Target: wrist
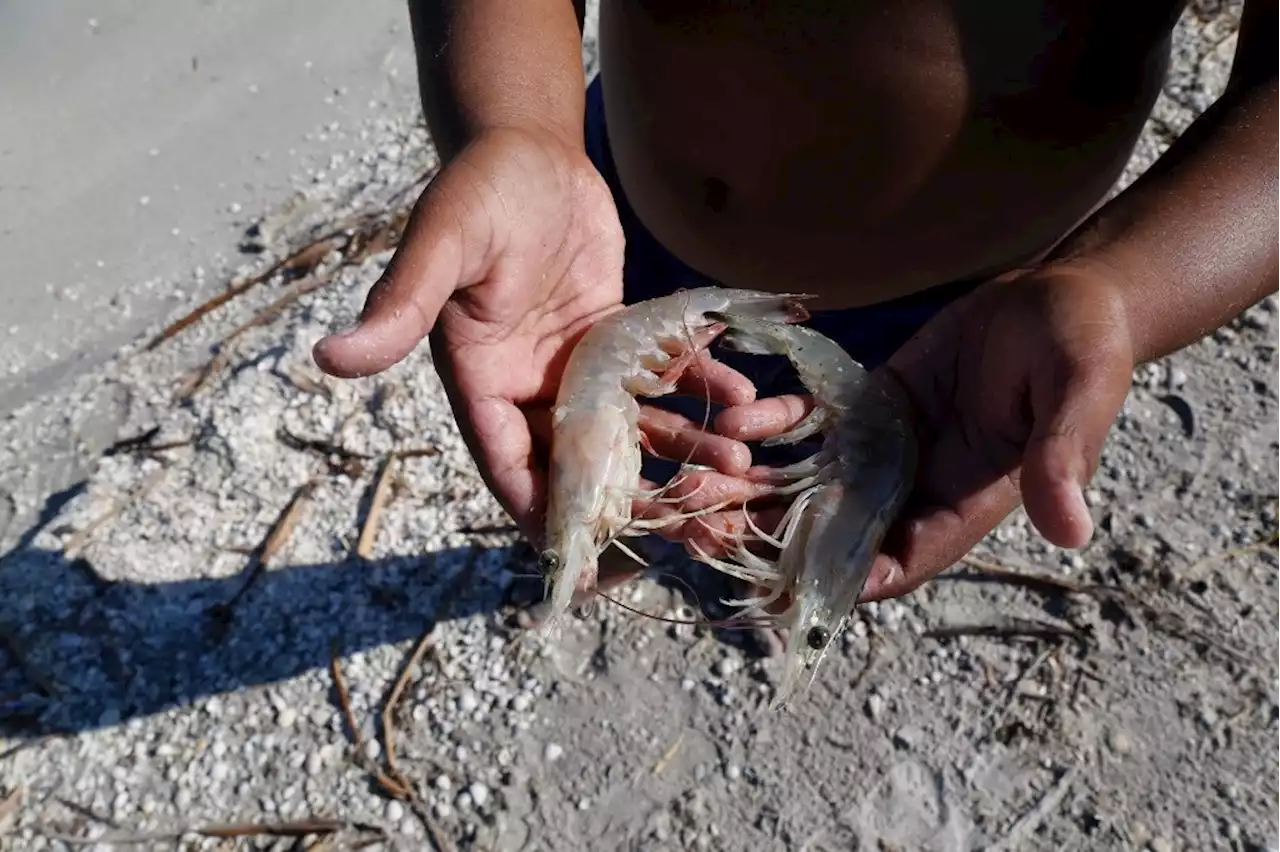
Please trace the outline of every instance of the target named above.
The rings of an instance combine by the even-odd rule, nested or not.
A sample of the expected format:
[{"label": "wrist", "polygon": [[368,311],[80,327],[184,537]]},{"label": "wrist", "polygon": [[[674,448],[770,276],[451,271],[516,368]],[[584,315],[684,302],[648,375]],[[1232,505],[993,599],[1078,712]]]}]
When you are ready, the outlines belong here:
[{"label": "wrist", "polygon": [[409,4],[424,116],[442,161],[447,163],[472,140],[494,128],[530,128],[581,145],[585,104],[585,71],[582,61],[582,35],[574,4],[561,0],[415,0]]},{"label": "wrist", "polygon": [[1102,288],[1091,297],[1113,299],[1124,324],[1135,366],[1164,356],[1157,327],[1159,315],[1170,307],[1159,300],[1170,298],[1168,293],[1162,293],[1157,277],[1151,274],[1152,264],[1142,262],[1121,246],[1109,245],[1091,250],[1070,253],[1052,262],[1052,268],[1096,282]]}]

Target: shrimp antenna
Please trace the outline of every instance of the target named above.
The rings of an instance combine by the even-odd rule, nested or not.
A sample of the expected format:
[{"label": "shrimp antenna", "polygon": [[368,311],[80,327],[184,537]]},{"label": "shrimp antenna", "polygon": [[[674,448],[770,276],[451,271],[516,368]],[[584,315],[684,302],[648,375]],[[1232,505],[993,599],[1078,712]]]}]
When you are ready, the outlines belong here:
[{"label": "shrimp antenna", "polygon": [[598,596],[628,612],[652,620],[664,623],[683,625],[716,627],[726,629],[746,629],[757,626],[775,624],[775,619],[760,617],[731,617],[719,620],[701,619],[682,619],[662,616],[644,611],[626,604],[601,591],[596,591]]}]

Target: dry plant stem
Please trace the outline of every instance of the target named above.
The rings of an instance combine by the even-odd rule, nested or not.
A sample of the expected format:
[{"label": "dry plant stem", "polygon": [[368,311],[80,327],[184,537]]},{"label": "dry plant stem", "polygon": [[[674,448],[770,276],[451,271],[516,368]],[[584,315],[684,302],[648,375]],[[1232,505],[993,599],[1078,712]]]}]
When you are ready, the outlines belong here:
[{"label": "dry plant stem", "polygon": [[434,626],[424,633],[397,681],[383,711],[384,749],[388,756],[386,765],[391,775],[367,759],[364,753],[364,741],[350,703],[349,690],[341,669],[338,645],[334,643],[331,652],[330,668],[341,712],[352,735],[356,762],[372,775],[380,788],[389,795],[407,802],[423,824],[435,848],[440,852],[452,852],[453,847],[409,782],[400,775],[395,764],[392,730],[392,712],[408,680],[409,673],[416,667],[431,644]]},{"label": "dry plant stem", "polygon": [[141,487],[130,494],[116,501],[109,509],[71,537],[63,549],[64,555],[68,560],[74,560],[96,532],[120,514],[133,503],[141,499],[157,486],[168,472],[168,467],[161,466],[146,479]]},{"label": "dry plant stem", "polygon": [[354,747],[359,752],[363,752],[364,744],[356,718],[350,704],[349,690],[340,666],[340,653],[338,643],[334,641],[331,648],[330,669],[339,704],[339,708],[350,731]]},{"label": "dry plant stem", "polygon": [[923,635],[928,638],[947,639],[963,636],[1009,638],[1057,639],[1065,637],[1081,638],[1081,633],[1077,629],[1047,622],[1023,619],[1013,619],[1004,622],[985,624],[959,625],[950,625],[926,631]]},{"label": "dry plant stem", "polygon": [[257,553],[251,555],[247,575],[243,583],[232,596],[222,606],[229,607],[242,597],[257,580],[270,561],[284,547],[298,523],[318,484],[315,480],[310,480],[298,488],[264,539]]},{"label": "dry plant stem", "polygon": [[1054,785],[1041,797],[1037,803],[1017,820],[1002,839],[990,847],[990,852],[1003,852],[1007,850],[1023,849],[1027,839],[1057,808],[1068,791],[1075,777],[1076,769],[1072,767],[1061,774]]},{"label": "dry plant stem", "polygon": [[1192,564],[1181,572],[1184,580],[1189,582],[1198,579],[1199,575],[1211,564],[1256,552],[1275,549],[1280,541],[1280,533],[1273,532],[1270,536],[1262,540],[1207,556]]},{"label": "dry plant stem", "polygon": [[282,312],[284,308],[303,296],[317,290],[328,282],[331,275],[327,273],[322,275],[317,274],[305,279],[253,317],[235,328],[221,339],[217,345],[217,353],[201,367],[192,371],[180,387],[178,393],[179,400],[187,399],[203,386],[208,379],[220,371],[229,363],[234,341],[249,330],[264,325],[272,320]]},{"label": "dry plant stem", "polygon": [[1085,585],[1044,573],[1020,571],[1012,569],[994,562],[967,555],[959,561],[977,572],[1009,583],[1043,591],[1060,592],[1075,594],[1107,593],[1115,591],[1101,587]]},{"label": "dry plant stem", "polygon": [[989,718],[996,717],[988,730],[977,739],[978,745],[991,737],[1000,727],[1008,713],[1018,693],[1019,687],[1039,669],[1056,649],[1052,647],[1044,650],[1027,666],[1022,670],[1006,690],[1004,699],[1001,703],[988,709],[978,723],[978,727],[984,726]]},{"label": "dry plant stem", "polygon": [[678,738],[667,748],[654,765],[652,769],[652,774],[657,775],[661,774],[676,756],[682,746],[684,738],[683,731]]},{"label": "dry plant stem", "polygon": [[241,281],[233,282],[226,290],[203,303],[179,319],[171,323],[146,345],[145,351],[153,350],[162,343],[174,337],[213,311],[268,280],[280,272],[305,270],[309,272],[316,267],[333,248],[330,242],[342,236],[358,221],[349,218],[340,222],[339,226],[296,250],[270,266],[265,270]]},{"label": "dry plant stem", "polygon": [[397,679],[382,711],[382,723],[387,773],[402,783],[404,787],[409,788],[396,764],[396,752],[394,740],[394,712],[407,685],[411,674],[418,666],[426,653],[434,644],[434,623],[423,633]]},{"label": "dry plant stem", "polygon": [[279,837],[303,837],[316,834],[331,834],[350,827],[383,833],[377,826],[367,826],[327,819],[310,819],[298,821],[272,824],[249,823],[239,824],[213,825],[162,832],[121,835],[105,835],[94,839],[40,830],[41,836],[70,845],[94,845],[102,843],[128,845],[178,839],[191,834],[211,838],[227,839],[270,836]]},{"label": "dry plant stem", "polygon": [[394,452],[389,454],[383,464],[376,482],[366,518],[360,534],[356,549],[357,556],[365,561],[372,558],[383,511],[389,500],[391,491],[392,473],[398,456]]}]

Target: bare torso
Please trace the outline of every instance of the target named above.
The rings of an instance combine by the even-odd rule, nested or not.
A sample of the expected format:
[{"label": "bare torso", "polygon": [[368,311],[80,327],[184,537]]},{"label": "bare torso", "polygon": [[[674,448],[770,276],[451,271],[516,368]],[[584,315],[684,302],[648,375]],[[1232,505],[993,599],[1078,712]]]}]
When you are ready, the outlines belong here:
[{"label": "bare torso", "polygon": [[684,262],[731,287],[818,293],[822,309],[874,303],[948,282],[998,273],[1042,255],[1097,207],[1124,167],[1164,79],[1172,27],[1183,4],[1170,0],[1019,2],[1012,0],[799,0],[602,0],[600,33],[603,84],[610,140],[627,197],[650,231]]}]

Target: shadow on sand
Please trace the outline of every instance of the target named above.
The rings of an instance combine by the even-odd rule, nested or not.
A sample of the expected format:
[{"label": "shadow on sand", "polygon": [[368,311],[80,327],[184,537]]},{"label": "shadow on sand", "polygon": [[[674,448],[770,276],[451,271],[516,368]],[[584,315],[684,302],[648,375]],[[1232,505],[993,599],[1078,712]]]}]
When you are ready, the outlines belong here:
[{"label": "shadow on sand", "polygon": [[[313,671],[326,673],[335,645],[345,655],[417,638],[434,623],[483,614],[500,630],[515,630],[511,614],[542,597],[543,583],[536,573],[536,558],[526,543],[448,549],[415,557],[368,561],[353,557],[325,564],[295,564],[263,569],[241,595],[247,573],[224,578],[143,584],[110,581],[98,575],[90,562],[32,545],[41,527],[55,519],[76,488],[49,498],[38,522],[0,561],[0,738],[23,739],[91,730],[174,709],[215,694],[268,685]],[[693,592],[686,571],[656,577],[707,618],[722,618],[726,613],[714,600],[728,590],[702,587]],[[715,631],[720,640],[742,645],[742,631]]]}]

